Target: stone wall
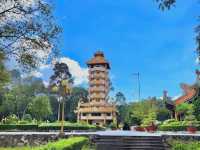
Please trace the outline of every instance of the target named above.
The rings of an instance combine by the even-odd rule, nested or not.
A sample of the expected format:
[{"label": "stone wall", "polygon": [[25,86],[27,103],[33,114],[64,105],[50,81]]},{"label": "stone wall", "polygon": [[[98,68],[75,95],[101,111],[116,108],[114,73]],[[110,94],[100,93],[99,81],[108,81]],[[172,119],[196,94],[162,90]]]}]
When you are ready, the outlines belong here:
[{"label": "stone wall", "polygon": [[29,133],[25,134],[24,133],[20,134],[19,133],[17,134],[0,134],[0,147],[6,147],[23,146],[28,146],[26,145],[35,146],[42,145],[46,144],[51,141],[55,141],[58,140],[59,137],[58,134],[47,134],[43,133],[39,134],[33,134]]}]

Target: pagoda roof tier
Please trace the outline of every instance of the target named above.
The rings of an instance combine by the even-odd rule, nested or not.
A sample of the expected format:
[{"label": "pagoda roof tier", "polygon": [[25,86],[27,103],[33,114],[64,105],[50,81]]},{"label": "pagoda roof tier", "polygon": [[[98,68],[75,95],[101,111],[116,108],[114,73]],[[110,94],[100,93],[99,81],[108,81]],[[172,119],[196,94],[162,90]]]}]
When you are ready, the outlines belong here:
[{"label": "pagoda roof tier", "polygon": [[94,55],[94,56],[91,60],[90,59],[87,63],[88,66],[95,65],[99,65],[97,64],[102,65],[106,65],[109,70],[110,68],[109,62],[105,59],[103,52],[99,51],[97,51]]},{"label": "pagoda roof tier", "polygon": [[192,86],[185,84],[181,84],[181,88],[183,89],[184,93],[185,94],[179,97],[175,100],[175,105],[179,105],[180,104],[191,100],[195,97],[197,96],[198,92],[198,88],[194,87],[196,86]]}]

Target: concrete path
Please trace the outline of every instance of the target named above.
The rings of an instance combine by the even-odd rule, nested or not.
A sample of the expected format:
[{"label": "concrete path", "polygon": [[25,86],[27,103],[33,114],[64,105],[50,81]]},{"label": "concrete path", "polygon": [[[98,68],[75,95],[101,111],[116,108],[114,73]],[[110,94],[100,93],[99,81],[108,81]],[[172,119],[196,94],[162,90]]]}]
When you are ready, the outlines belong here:
[{"label": "concrete path", "polygon": [[[107,130],[109,131],[105,131],[89,132],[65,132],[66,135],[77,135],[75,136],[82,135],[92,135],[109,136],[161,136],[165,135],[180,136],[200,136],[200,132],[198,132],[195,134],[190,134],[187,132],[159,132],[151,133],[145,132],[129,131],[120,131],[122,130],[113,131]],[[0,135],[31,135],[35,134],[48,135],[56,135],[60,133],[58,132],[0,132]]]}]

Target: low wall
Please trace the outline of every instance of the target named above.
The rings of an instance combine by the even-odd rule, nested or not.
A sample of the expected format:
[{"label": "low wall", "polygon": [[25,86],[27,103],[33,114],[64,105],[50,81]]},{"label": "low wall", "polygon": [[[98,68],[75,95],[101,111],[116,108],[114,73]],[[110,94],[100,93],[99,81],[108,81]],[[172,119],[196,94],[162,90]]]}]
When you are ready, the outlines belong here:
[{"label": "low wall", "polygon": [[0,147],[4,147],[25,146],[29,145],[32,146],[37,146],[46,144],[50,141],[53,141],[58,140],[59,137],[58,134],[41,134],[43,133],[39,134],[25,134],[21,133],[23,134],[0,134]]}]

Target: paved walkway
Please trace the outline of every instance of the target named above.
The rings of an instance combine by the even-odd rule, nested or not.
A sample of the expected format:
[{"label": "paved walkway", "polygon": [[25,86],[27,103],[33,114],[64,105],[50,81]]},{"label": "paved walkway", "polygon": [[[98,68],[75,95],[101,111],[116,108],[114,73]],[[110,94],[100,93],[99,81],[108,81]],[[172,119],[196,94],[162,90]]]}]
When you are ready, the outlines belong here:
[{"label": "paved walkway", "polygon": [[[128,131],[111,131],[107,130],[109,131],[105,131],[89,132],[65,132],[66,135],[77,135],[75,136],[82,135],[92,135],[109,136],[161,136],[165,135],[180,136],[200,136],[200,132],[198,132],[195,134],[190,134],[187,132],[158,132],[152,133],[144,132]],[[59,134],[59,132],[0,132],[0,135],[30,135],[37,134],[46,135]]]}]

